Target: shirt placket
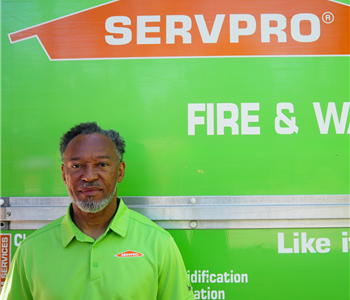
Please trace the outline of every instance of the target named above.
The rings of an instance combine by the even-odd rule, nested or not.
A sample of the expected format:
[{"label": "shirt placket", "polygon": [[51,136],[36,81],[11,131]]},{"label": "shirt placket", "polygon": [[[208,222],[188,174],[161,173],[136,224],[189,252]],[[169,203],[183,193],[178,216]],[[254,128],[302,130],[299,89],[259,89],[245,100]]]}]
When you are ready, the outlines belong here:
[{"label": "shirt placket", "polygon": [[102,260],[101,249],[99,241],[95,241],[91,246],[90,266],[90,280],[93,281],[98,279],[101,278],[101,268]]}]

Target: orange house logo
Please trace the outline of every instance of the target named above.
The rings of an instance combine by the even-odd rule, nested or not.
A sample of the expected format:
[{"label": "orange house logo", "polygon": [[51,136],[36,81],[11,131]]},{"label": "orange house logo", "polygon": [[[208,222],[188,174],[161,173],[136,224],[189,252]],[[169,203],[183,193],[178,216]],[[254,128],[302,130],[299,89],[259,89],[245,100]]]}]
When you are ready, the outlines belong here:
[{"label": "orange house logo", "polygon": [[126,251],[115,255],[115,256],[120,258],[127,257],[139,257],[144,256],[144,254],[129,250],[130,251]]},{"label": "orange house logo", "polygon": [[196,57],[272,56],[349,55],[349,19],[350,9],[349,5],[329,0],[285,0],[219,1],[215,2],[207,0],[179,0],[175,1],[155,0],[151,1],[141,0],[121,0],[110,2],[15,32],[9,34],[9,40],[13,43],[36,37],[51,60],[109,59],[156,58]]}]

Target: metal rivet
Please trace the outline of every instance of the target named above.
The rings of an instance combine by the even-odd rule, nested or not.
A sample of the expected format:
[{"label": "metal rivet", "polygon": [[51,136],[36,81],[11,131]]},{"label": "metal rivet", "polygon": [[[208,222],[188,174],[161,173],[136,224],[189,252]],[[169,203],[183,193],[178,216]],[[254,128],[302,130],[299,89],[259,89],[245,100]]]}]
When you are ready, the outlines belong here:
[{"label": "metal rivet", "polygon": [[191,227],[189,228],[195,229],[198,225],[197,221],[191,221],[189,225]]},{"label": "metal rivet", "polygon": [[0,199],[0,206],[4,205],[5,201],[2,199]]},{"label": "metal rivet", "polygon": [[9,216],[11,216],[11,212],[9,211],[7,212],[7,216],[11,217]]},{"label": "metal rivet", "polygon": [[190,199],[190,203],[193,204],[195,204],[197,202],[196,197],[195,199],[194,197]]}]

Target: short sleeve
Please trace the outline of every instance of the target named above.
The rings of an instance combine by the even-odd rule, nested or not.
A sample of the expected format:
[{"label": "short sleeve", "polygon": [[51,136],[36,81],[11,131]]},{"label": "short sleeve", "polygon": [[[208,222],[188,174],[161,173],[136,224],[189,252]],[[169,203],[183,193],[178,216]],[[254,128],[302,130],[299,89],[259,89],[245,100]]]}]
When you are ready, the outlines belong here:
[{"label": "short sleeve", "polygon": [[169,241],[160,270],[158,281],[158,293],[157,300],[194,300],[193,290],[189,279],[187,274],[183,260],[179,250],[173,238],[170,238]]},{"label": "short sleeve", "polygon": [[1,292],[0,300],[32,300],[33,298],[29,286],[29,282],[28,282],[23,259],[21,255],[21,247],[19,246],[13,258],[7,275],[6,280]]}]

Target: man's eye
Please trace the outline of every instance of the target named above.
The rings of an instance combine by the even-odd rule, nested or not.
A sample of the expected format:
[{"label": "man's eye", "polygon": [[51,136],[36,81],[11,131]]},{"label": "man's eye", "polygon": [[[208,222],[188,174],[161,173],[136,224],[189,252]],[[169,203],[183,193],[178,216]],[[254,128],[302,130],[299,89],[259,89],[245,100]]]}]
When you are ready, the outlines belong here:
[{"label": "man's eye", "polygon": [[79,164],[75,164],[71,166],[73,167],[71,168],[76,169],[81,167],[81,165]]},{"label": "man's eye", "polygon": [[108,165],[106,164],[108,163],[102,162],[101,161],[100,166],[104,167]]}]

